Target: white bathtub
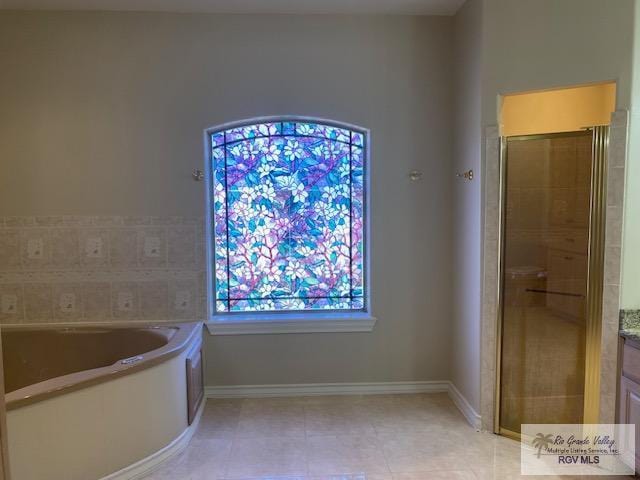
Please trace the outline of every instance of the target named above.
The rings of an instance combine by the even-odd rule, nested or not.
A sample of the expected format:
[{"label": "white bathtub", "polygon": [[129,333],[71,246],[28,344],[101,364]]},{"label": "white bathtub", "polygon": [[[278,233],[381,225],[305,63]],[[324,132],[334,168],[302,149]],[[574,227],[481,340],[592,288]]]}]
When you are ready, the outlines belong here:
[{"label": "white bathtub", "polygon": [[[201,371],[201,325],[193,323],[159,327],[111,328],[37,329],[3,332],[5,348],[4,354],[9,388],[22,387],[6,393],[9,461],[13,480],[95,480],[103,478],[118,479],[132,478],[162,458],[162,453],[184,436],[189,426],[189,403],[187,397],[187,377]],[[187,358],[196,359],[191,370],[187,368]],[[39,345],[31,354],[25,345]],[[62,359],[63,366],[46,358]],[[31,383],[39,374],[44,378],[40,382]],[[18,344],[12,346],[12,334]]]}]

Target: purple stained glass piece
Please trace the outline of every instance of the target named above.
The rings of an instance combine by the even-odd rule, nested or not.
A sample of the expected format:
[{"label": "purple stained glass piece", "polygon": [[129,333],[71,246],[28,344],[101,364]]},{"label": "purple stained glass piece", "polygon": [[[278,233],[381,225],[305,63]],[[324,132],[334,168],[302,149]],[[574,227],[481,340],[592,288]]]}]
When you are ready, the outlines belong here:
[{"label": "purple stained glass piece", "polygon": [[334,126],[305,122],[270,122],[234,128],[212,134],[214,250],[216,312],[229,312],[315,310],[361,310],[365,308],[364,261],[365,204],[363,147],[363,134]]}]

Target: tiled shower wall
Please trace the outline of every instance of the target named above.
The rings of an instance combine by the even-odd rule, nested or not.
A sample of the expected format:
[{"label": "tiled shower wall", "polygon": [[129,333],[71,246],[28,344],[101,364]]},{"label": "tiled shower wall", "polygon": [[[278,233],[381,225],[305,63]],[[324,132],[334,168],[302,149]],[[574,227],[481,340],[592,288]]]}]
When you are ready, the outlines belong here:
[{"label": "tiled shower wall", "polygon": [[60,216],[56,217],[0,217],[0,321],[5,324],[87,322],[164,321],[203,319],[205,315],[205,275],[204,218],[164,217],[83,216]]}]

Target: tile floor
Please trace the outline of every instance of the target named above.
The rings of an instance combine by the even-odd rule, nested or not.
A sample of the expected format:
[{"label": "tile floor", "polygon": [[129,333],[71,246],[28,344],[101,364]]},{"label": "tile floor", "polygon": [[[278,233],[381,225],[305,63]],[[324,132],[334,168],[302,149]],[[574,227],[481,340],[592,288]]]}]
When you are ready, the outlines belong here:
[{"label": "tile floor", "polygon": [[[520,452],[518,443],[499,436],[473,431],[445,393],[407,395],[390,395],[208,400],[197,431],[186,450],[149,476],[146,480],[206,480],[237,479],[301,480],[465,480],[506,479],[520,478]],[[555,477],[540,477],[547,480]]]}]

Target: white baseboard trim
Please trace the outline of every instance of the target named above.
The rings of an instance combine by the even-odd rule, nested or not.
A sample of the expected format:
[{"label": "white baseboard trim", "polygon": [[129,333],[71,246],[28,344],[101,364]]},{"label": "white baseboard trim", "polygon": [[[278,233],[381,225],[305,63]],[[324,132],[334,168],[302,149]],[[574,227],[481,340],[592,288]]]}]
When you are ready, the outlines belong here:
[{"label": "white baseboard trim", "polygon": [[465,397],[461,393],[453,383],[449,381],[449,388],[448,393],[450,398],[467,420],[471,426],[478,431],[482,429],[481,417],[475,410]]},{"label": "white baseboard trim", "polygon": [[207,398],[251,398],[274,397],[337,395],[362,395],[385,394],[420,393],[447,393],[453,402],[474,429],[481,430],[481,417],[473,408],[467,400],[450,381],[418,381],[416,382],[389,382],[367,383],[343,383],[250,385],[214,386],[205,386],[205,394]]},{"label": "white baseboard trim", "polygon": [[202,402],[192,424],[170,443],[164,447],[145,458],[118,471],[104,477],[100,480],[137,480],[145,477],[162,466],[162,464],[180,453],[187,447],[197,428],[206,402]]},{"label": "white baseboard trim", "polygon": [[247,385],[227,386],[205,386],[205,393],[208,398],[248,398],[271,397],[303,396],[338,395],[420,393],[449,392],[449,381],[419,381],[417,382],[392,382],[370,383],[338,383],[316,384]]}]

